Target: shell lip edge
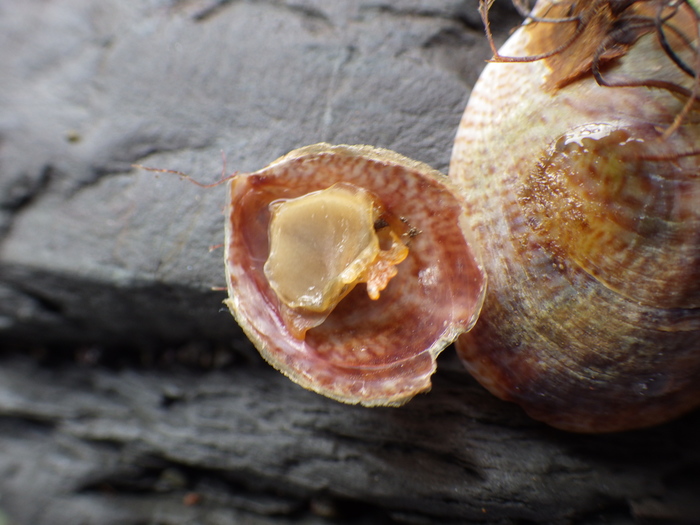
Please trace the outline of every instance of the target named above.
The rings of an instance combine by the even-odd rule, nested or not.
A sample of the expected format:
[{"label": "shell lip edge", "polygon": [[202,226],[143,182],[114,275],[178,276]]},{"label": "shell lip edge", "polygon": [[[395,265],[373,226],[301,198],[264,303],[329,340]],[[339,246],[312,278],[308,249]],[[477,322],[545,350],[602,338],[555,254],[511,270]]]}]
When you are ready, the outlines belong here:
[{"label": "shell lip edge", "polygon": [[[360,405],[366,407],[397,407],[405,405],[417,395],[429,392],[433,388],[431,379],[437,370],[437,359],[440,354],[457,340],[465,331],[464,326],[453,323],[435,340],[431,346],[415,356],[390,364],[399,367],[404,363],[421,357],[429,359],[429,367],[421,373],[409,378],[405,387],[390,394],[373,396],[365,398],[347,392],[341,388],[327,388],[312,375],[294,367],[290,367],[270,349],[270,342],[249,323],[239,315],[236,300],[230,297],[223,300],[232,315],[265,362],[296,384],[305,389],[338,402],[350,405]],[[388,377],[372,380],[379,385],[389,384],[393,381],[402,381],[402,377],[395,378]],[[356,382],[363,381],[359,378]],[[381,367],[371,367],[375,369]]]},{"label": "shell lip edge", "polygon": [[447,179],[447,185],[451,187],[455,184],[443,173],[424,162],[416,160],[387,148],[363,144],[333,144],[326,142],[317,143],[297,148],[278,158],[260,170],[253,173],[257,173],[298,158],[327,154],[337,155],[348,157],[364,158],[372,161],[399,165],[406,169],[415,170],[424,175],[429,175],[444,184]]}]

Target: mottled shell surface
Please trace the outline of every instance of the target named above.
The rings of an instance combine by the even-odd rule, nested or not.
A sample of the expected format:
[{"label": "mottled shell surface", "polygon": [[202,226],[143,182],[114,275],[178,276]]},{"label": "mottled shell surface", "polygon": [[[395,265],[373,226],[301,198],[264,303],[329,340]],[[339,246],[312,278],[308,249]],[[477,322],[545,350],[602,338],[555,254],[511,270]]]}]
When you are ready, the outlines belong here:
[{"label": "mottled shell surface", "polygon": [[[615,431],[647,426],[669,420],[700,405],[700,155],[700,115],[696,103],[673,130],[674,121],[683,111],[695,81],[670,59],[653,29],[620,46],[594,44],[607,34],[592,23],[583,32],[584,39],[547,59],[489,64],[474,89],[455,142],[449,175],[461,185],[475,241],[490,281],[481,317],[472,331],[460,337],[457,350],[471,373],[495,395],[522,405],[531,416],[563,429],[585,432]],[[533,56],[555,49],[572,36],[572,24],[532,23],[518,29],[499,52],[504,57]],[[680,3],[667,31],[669,42],[686,63],[694,64],[698,57],[690,51],[697,46],[697,19],[688,6]],[[543,17],[565,17],[572,2],[539,1],[534,12]],[[599,85],[591,71],[591,57],[598,53],[604,76],[611,84],[641,80],[637,86],[607,87]],[[641,1],[626,14],[653,19],[662,4]],[[649,79],[679,86],[679,90],[650,86]],[[602,13],[608,2],[595,2]]]},{"label": "mottled shell surface", "polygon": [[[403,404],[417,393],[429,389],[437,355],[476,322],[484,296],[485,278],[465,236],[463,206],[456,190],[445,176],[423,164],[386,150],[365,146],[336,146],[318,144],[293,151],[258,172],[236,175],[231,182],[226,217],[225,256],[230,310],[263,357],[273,366],[302,386],[337,400],[371,406]],[[377,196],[383,208],[404,225],[408,256],[396,266],[397,272],[376,300],[370,299],[363,283],[343,298],[321,324],[310,329],[301,337],[293,335],[284,321],[280,299],[271,287],[263,268],[270,253],[271,210],[276,202],[293,199],[329,188],[337,183],[352,184]]]}]

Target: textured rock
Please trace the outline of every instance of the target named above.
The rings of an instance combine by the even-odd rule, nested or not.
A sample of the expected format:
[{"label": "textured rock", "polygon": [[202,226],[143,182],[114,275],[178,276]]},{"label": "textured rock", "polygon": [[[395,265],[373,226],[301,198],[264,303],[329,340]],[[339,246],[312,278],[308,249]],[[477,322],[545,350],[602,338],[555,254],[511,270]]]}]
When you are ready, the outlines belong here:
[{"label": "textured rock", "polygon": [[[526,523],[630,523],[647,518],[670,523],[691,522],[698,516],[700,416],[696,413],[672,424],[641,432],[599,437],[567,435],[529,420],[517,408],[497,400],[475,384],[450,355],[442,357],[433,392],[399,409],[366,409],[338,404],[301,389],[261,362],[222,307],[223,264],[221,251],[207,249],[222,241],[224,187],[203,189],[173,176],[131,169],[132,162],[184,171],[201,181],[213,182],[221,175],[223,150],[229,170],[254,170],[293,148],[320,141],[372,144],[393,149],[445,171],[453,137],[471,87],[489,53],[476,14],[476,1],[439,0],[117,1],[65,0],[61,2],[0,0],[0,467],[0,508],[18,524],[252,523],[265,524],[386,523]],[[505,8],[495,26],[503,31],[516,21]]]},{"label": "textured rock", "polygon": [[[291,149],[314,142],[369,143],[394,149],[445,170],[453,136],[471,85],[488,54],[479,30],[467,30],[456,16],[465,8],[457,2],[404,2],[400,10],[380,2],[259,1],[255,2],[92,2],[73,0],[56,4],[4,2],[2,28],[0,136],[0,188],[2,215],[0,326],[8,336],[31,333],[47,340],[122,340],[132,344],[137,336],[180,341],[199,334],[224,340],[235,332],[226,316],[216,314],[224,294],[207,292],[213,286],[223,286],[222,250],[209,252],[207,247],[222,242],[222,208],[226,188],[201,189],[178,178],[130,168],[133,162],[185,171],[200,181],[215,182],[222,169],[221,151],[226,155],[228,169],[248,171],[260,168]],[[182,316],[183,304],[195,311]]]},{"label": "textured rock", "polygon": [[367,409],[342,405],[302,390],[263,364],[211,372],[172,366],[146,369],[131,367],[121,369],[50,363],[37,367],[36,359],[5,358],[0,369],[0,451],[0,504],[9,514],[27,524],[60,523],[327,523],[339,515],[355,523],[463,523],[467,521],[502,523],[544,522],[549,523],[632,523],[632,516],[690,523],[698,514],[700,418],[696,416],[652,430],[603,437],[568,435],[529,420],[516,407],[500,402],[470,381],[461,369],[447,366],[437,375],[434,391],[399,409]]}]

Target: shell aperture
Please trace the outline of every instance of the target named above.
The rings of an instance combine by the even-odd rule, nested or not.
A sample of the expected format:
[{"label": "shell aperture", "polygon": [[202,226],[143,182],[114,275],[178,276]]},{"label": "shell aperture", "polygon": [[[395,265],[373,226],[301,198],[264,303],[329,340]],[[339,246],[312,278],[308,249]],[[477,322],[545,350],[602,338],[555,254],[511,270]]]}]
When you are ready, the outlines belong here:
[{"label": "shell aperture", "polygon": [[[256,348],[270,364],[302,386],[336,400],[370,406],[399,405],[429,389],[437,355],[477,321],[487,282],[469,243],[467,221],[458,191],[445,176],[421,163],[384,149],[365,146],[335,146],[319,144],[295,150],[257,172],[237,175],[230,183],[226,225],[225,256],[230,310]],[[318,288],[322,294],[307,293],[310,288]]]}]

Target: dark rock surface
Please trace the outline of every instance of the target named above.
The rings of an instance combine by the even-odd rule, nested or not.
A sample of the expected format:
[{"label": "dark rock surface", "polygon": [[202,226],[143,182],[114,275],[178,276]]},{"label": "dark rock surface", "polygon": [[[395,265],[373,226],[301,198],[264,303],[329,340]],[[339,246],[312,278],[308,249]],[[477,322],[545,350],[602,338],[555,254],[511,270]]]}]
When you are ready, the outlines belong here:
[{"label": "dark rock surface", "polygon": [[[207,250],[222,240],[223,186],[203,189],[173,176],[131,169],[132,162],[184,171],[201,181],[213,182],[221,175],[223,151],[229,170],[254,170],[296,147],[320,141],[382,145],[446,171],[453,136],[471,87],[489,54],[473,0],[337,0],[178,1],[0,0],[0,509],[16,524],[288,524],[365,523],[700,523],[700,413],[658,428],[610,436],[575,436],[547,428],[486,393],[461,368],[449,350],[441,361],[433,392],[399,409],[366,409],[338,404],[298,388],[262,362],[220,305],[225,293],[210,289],[224,284],[221,250]],[[494,14],[501,36],[517,21],[510,9],[502,7]]]}]

